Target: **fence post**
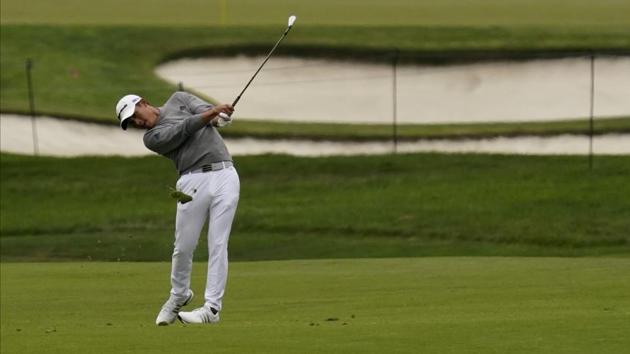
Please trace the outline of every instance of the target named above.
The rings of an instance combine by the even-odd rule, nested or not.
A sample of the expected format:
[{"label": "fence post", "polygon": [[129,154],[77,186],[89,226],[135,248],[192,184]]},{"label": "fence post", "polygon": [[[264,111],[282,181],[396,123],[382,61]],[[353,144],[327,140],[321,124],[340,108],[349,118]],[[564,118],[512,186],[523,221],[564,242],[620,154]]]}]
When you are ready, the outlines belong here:
[{"label": "fence post", "polygon": [[31,72],[33,67],[33,62],[31,58],[27,58],[25,65],[26,71],[28,91],[28,94],[30,111],[32,127],[33,147],[34,151],[34,155],[39,155],[38,139],[36,123],[35,112],[34,97]]},{"label": "fence post", "polygon": [[592,51],[590,58],[590,104],[589,127],[589,169],[592,170],[593,166],[593,147],[594,125],[594,100],[595,78],[595,55]]},{"label": "fence post", "polygon": [[400,49],[396,48],[393,53],[392,68],[392,80],[393,78],[392,86],[392,98],[393,108],[392,116],[393,120],[392,123],[393,145],[393,153],[395,154],[397,153],[398,145],[397,119],[397,69],[399,57],[399,50]]}]

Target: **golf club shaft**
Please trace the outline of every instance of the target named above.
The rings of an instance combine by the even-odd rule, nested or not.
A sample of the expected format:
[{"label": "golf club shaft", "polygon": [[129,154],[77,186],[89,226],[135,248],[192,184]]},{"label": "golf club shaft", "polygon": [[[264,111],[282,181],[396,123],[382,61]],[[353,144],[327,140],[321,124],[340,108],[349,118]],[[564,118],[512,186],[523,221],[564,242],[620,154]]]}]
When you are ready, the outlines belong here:
[{"label": "golf club shaft", "polygon": [[274,51],[278,46],[280,43],[286,36],[292,27],[293,26],[289,26],[281,37],[276,43],[271,50],[265,59],[254,74],[246,85],[238,96],[234,101],[232,104],[232,107],[236,106],[236,105],[245,91],[249,86],[256,76],[260,71],[264,65],[268,60]]}]

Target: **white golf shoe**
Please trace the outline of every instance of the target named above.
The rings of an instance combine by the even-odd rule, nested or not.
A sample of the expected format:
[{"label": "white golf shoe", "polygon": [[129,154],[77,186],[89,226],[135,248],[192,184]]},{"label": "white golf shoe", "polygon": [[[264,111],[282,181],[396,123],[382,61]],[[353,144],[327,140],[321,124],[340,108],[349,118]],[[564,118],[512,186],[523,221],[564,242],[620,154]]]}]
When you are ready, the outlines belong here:
[{"label": "white golf shoe", "polygon": [[189,289],[189,296],[182,302],[181,300],[179,301],[171,295],[167,301],[163,305],[157,317],[156,322],[157,326],[165,326],[173,323],[177,318],[177,316],[181,308],[189,303],[193,299],[194,295],[193,291]]},{"label": "white golf shoe", "polygon": [[189,324],[198,324],[215,323],[219,322],[219,313],[214,314],[210,308],[205,306],[203,306],[188,312],[179,312],[178,317],[182,323]]}]

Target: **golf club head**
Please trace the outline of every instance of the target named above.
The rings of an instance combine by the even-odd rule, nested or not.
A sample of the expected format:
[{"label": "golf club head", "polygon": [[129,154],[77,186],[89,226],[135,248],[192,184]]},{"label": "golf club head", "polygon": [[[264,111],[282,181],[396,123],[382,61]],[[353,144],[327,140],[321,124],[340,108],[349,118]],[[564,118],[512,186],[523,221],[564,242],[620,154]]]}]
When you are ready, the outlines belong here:
[{"label": "golf club head", "polygon": [[295,15],[291,15],[288,20],[288,27],[291,28],[296,20],[296,16]]}]

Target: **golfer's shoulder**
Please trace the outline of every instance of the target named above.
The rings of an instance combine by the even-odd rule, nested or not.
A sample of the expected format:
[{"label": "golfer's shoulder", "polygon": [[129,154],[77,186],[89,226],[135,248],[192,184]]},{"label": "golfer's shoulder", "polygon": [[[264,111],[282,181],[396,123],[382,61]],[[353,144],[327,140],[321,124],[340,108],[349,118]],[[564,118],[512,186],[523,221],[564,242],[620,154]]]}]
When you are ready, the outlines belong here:
[{"label": "golfer's shoulder", "polygon": [[174,92],[164,103],[164,107],[174,106],[183,102],[185,102],[185,96],[182,95],[183,92]]},{"label": "golfer's shoulder", "polygon": [[167,101],[166,104],[172,103],[175,104],[184,103],[188,103],[194,96],[191,94],[186,92],[180,91],[178,91],[173,93]]}]

